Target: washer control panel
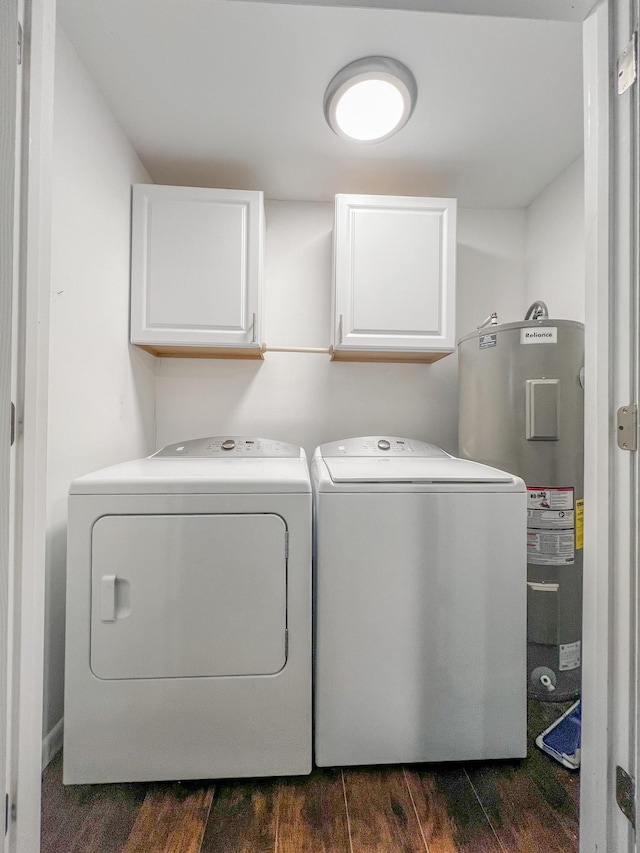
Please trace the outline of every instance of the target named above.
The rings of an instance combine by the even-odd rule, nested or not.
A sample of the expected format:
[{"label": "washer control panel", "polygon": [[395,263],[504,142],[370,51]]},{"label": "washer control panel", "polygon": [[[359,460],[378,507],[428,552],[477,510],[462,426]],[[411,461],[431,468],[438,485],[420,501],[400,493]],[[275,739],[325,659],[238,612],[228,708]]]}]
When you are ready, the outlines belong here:
[{"label": "washer control panel", "polygon": [[333,457],[371,457],[382,456],[405,457],[449,457],[447,453],[437,446],[421,441],[398,437],[368,436],[359,438],[352,438],[325,444],[320,447],[321,454],[324,458]]},{"label": "washer control panel", "polygon": [[152,456],[157,457],[230,458],[299,458],[301,450],[298,446],[284,442],[261,438],[230,436],[222,436],[196,439],[166,446]]}]

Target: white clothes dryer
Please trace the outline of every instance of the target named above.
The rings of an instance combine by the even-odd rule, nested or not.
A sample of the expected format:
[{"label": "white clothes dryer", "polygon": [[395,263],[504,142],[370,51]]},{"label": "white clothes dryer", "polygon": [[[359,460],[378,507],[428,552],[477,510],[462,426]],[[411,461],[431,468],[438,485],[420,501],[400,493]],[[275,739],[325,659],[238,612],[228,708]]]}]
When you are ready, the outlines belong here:
[{"label": "white clothes dryer", "polygon": [[64,783],[93,783],[300,774],[310,773],[312,757],[311,698],[311,488],[304,450],[292,444],[250,437],[218,437],[174,444],[150,457],[117,465],[77,479],[70,488],[68,542],[64,753]]},{"label": "white clothes dryer", "polygon": [[318,766],[453,761],[526,756],[526,495],[523,480],[493,468],[453,457],[435,446],[409,439],[375,436],[332,442],[316,449],[311,466],[315,528],[315,759]]}]

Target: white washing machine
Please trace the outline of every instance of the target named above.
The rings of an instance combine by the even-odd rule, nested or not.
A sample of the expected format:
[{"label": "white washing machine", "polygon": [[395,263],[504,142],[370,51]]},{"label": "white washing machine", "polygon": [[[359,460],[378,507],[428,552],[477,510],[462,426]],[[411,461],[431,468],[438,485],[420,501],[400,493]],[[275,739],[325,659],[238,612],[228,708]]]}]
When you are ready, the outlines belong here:
[{"label": "white washing machine", "polygon": [[64,781],[68,784],[300,774],[310,773],[312,760],[311,695],[311,487],[304,451],[293,445],[256,437],[200,439],[170,446],[150,457],[125,463],[80,478],[71,485],[69,503],[64,750]]},{"label": "white washing machine", "polygon": [[526,496],[524,483],[515,476],[480,464],[451,457],[438,447],[409,439],[374,436],[334,442],[317,448],[311,465],[315,529],[315,759],[318,766],[453,761],[526,756]]}]

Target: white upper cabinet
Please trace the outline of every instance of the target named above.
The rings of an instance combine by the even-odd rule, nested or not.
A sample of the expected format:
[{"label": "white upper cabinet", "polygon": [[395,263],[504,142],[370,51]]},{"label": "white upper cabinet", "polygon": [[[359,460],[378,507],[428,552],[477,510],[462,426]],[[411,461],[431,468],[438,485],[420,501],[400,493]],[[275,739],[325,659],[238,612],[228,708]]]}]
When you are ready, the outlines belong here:
[{"label": "white upper cabinet", "polygon": [[363,360],[432,362],[455,350],[456,199],[352,195],[337,195],[336,201],[334,240],[333,333],[332,358],[339,360]]},{"label": "white upper cabinet", "polygon": [[261,329],[264,208],[262,192],[148,185],[134,185],[132,216],[131,342],[157,355],[228,357],[262,357]]}]

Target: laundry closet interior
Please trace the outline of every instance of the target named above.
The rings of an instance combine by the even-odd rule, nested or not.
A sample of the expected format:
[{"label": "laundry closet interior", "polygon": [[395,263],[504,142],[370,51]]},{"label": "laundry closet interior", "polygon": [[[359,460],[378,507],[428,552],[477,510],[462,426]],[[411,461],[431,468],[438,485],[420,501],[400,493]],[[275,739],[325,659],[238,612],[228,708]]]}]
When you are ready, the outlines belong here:
[{"label": "laundry closet interior", "polygon": [[[532,302],[546,302],[550,318],[584,323],[585,242],[582,23],[385,9],[206,0],[58,0],[55,71],[51,260],[43,780],[43,850],[84,849],[130,851],[168,813],[166,833],[194,831],[184,850],[425,850],[430,840],[446,851],[537,849],[577,850],[577,776],[538,751],[532,740],[560,713],[549,703],[529,702],[528,759],[432,767],[427,764],[314,770],[310,777],[177,785],[62,786],[60,764],[63,739],[68,496],[70,484],[83,475],[204,437],[262,439],[302,447],[309,462],[318,446],[355,437],[422,441],[458,457],[458,342],[496,311],[498,324],[521,322]],[[198,349],[197,356],[131,344],[132,188],[150,185],[265,194],[261,310],[249,313],[249,341],[261,357]],[[341,360],[332,349],[343,333],[332,301],[336,196],[456,199],[454,345],[435,360]],[[355,59],[390,56],[410,69],[418,87],[412,114],[399,133],[377,144],[350,143],[333,132],[325,118],[322,99],[333,76]],[[378,297],[393,314],[406,292],[392,283]],[[175,293],[166,304],[182,310],[178,276]]]}]

